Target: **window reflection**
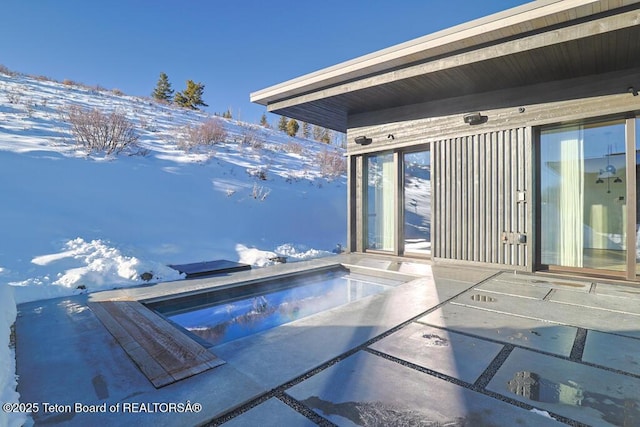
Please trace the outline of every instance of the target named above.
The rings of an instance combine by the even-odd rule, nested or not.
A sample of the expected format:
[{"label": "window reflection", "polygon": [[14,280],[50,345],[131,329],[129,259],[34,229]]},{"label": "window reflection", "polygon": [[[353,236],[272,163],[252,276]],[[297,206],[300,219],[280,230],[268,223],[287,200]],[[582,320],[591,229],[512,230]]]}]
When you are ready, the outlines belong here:
[{"label": "window reflection", "polygon": [[367,157],[367,249],[390,251],[394,251],[394,222],[395,218],[394,213],[394,162],[392,153],[376,155]]},{"label": "window reflection", "polygon": [[541,260],[543,264],[613,270],[624,270],[626,265],[625,229],[626,219],[626,200],[625,125],[623,120],[593,125],[578,125],[541,131],[540,145],[541,189]]},{"label": "window reflection", "polygon": [[403,157],[404,173],[404,246],[405,252],[420,254],[429,254],[431,249],[431,167],[429,150],[419,152],[405,153]]}]

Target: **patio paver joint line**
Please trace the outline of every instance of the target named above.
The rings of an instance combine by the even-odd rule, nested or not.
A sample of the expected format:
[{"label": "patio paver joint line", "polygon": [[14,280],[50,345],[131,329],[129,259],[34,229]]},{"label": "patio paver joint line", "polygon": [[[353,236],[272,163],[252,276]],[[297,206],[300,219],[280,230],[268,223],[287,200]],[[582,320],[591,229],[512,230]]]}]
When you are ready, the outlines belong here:
[{"label": "patio paver joint line", "polygon": [[287,394],[281,391],[276,397],[281,401],[297,412],[309,419],[316,424],[321,427],[339,427],[305,405],[301,402]]},{"label": "patio paver joint line", "polygon": [[584,350],[586,343],[587,333],[587,329],[577,327],[577,332],[574,341],[569,358],[570,360],[575,361],[581,362]]},{"label": "patio paver joint line", "polygon": [[488,384],[502,365],[504,363],[515,347],[511,344],[505,344],[498,354],[496,356],[477,379],[474,384],[474,387],[483,390]]}]

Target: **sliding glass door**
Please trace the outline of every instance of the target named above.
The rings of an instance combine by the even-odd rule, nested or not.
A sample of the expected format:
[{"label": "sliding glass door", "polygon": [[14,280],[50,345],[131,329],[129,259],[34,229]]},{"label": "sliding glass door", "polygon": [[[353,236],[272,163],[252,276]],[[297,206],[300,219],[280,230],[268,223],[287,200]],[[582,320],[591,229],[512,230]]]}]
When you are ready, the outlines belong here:
[{"label": "sliding glass door", "polygon": [[431,164],[429,151],[405,152],[403,158],[403,197],[404,203],[403,216],[404,252],[420,255],[431,254]]},{"label": "sliding glass door", "polygon": [[369,156],[367,160],[367,172],[366,176],[367,184],[367,222],[366,249],[385,251],[394,251],[395,247],[395,193],[394,189],[395,181],[395,165],[393,152]]},{"label": "sliding glass door", "polygon": [[398,255],[408,254],[421,256],[430,254],[431,242],[431,174],[430,151],[405,151],[389,152],[367,156],[365,161],[366,173],[365,249],[392,253]]},{"label": "sliding glass door", "polygon": [[620,271],[625,271],[627,266],[626,240],[628,231],[635,233],[635,229],[627,231],[627,183],[626,130],[625,120],[593,124],[582,124],[543,130],[540,139],[540,227],[541,263],[545,265],[578,268]]}]

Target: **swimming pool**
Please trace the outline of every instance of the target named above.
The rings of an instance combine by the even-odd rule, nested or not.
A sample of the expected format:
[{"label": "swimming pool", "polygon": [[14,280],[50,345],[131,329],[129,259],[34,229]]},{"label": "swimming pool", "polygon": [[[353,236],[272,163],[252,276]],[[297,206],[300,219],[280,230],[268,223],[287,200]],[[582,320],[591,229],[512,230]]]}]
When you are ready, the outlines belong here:
[{"label": "swimming pool", "polygon": [[376,277],[356,273],[340,268],[281,278],[183,297],[176,298],[147,305],[170,320],[211,345],[217,345],[250,335],[361,299],[373,295],[383,292],[406,281],[402,279]]}]

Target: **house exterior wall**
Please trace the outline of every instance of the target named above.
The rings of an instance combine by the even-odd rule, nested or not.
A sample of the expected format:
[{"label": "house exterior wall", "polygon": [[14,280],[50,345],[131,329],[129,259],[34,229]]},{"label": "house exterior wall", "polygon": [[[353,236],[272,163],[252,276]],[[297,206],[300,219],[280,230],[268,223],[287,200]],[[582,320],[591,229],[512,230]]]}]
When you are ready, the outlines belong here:
[{"label": "house exterior wall", "polygon": [[527,201],[530,184],[525,171],[530,170],[531,148],[530,128],[520,127],[439,140],[431,144],[433,169],[432,180],[433,195],[432,210],[432,254],[433,258],[496,264],[503,266],[527,268],[528,264],[526,236],[531,234],[530,219],[526,213]]},{"label": "house exterior wall", "polygon": [[[621,94],[585,97],[589,92],[597,93],[598,87],[585,85],[580,93],[572,87],[573,94],[583,96],[561,101],[516,105],[486,110],[479,108],[467,112],[478,111],[487,118],[486,123],[472,126],[464,122],[462,113],[438,115],[438,106],[430,103],[362,114],[349,117],[350,126],[347,133],[349,162],[352,166],[350,192],[351,214],[349,232],[350,251],[364,252],[364,205],[363,161],[368,154],[386,151],[401,152],[417,146],[430,147],[432,159],[432,258],[437,261],[479,264],[528,271],[536,270],[536,150],[538,130],[543,126],[609,117],[632,118],[640,111],[640,98],[625,91],[627,84],[622,77],[618,82],[601,82],[608,87],[619,85]],[[443,103],[442,111],[456,110],[481,105],[482,101],[477,96]],[[358,135],[373,139],[369,146],[359,146],[353,142]],[[493,105],[504,93],[481,95]],[[519,88],[520,93],[527,94],[527,88]]]}]

